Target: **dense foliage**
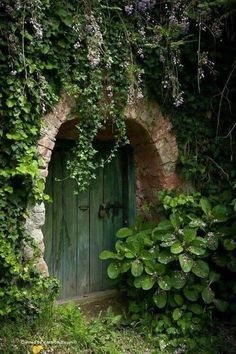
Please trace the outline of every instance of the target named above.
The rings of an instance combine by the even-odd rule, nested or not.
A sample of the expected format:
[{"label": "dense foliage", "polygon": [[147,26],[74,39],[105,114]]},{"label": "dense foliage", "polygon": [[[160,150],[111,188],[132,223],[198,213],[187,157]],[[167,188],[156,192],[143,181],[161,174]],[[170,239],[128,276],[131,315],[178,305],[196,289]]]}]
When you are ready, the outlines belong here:
[{"label": "dense foliage", "polygon": [[[139,220],[133,228],[122,228],[117,233],[118,240],[115,246],[116,252],[104,250],[99,257],[104,260],[113,259],[107,268],[109,278],[119,280],[120,288],[127,294],[129,301],[129,308],[133,320],[143,324],[147,322],[154,332],[158,334],[159,342],[161,349],[169,348],[177,346],[181,343],[192,352],[197,348],[196,332],[201,338],[203,334],[203,328],[209,329],[212,324],[212,315],[215,320],[215,314],[228,311],[228,319],[233,317],[236,322],[236,310],[235,306],[236,294],[236,288],[234,278],[236,270],[236,259],[235,255],[236,241],[235,235],[236,223],[234,212],[225,200],[220,199],[210,202],[206,197],[202,197],[197,193],[193,195],[178,195],[161,193],[160,198],[163,214],[162,220],[152,224]],[[183,338],[179,341],[175,342],[178,338]]]},{"label": "dense foliage", "polygon": [[80,189],[84,189],[93,177],[97,164],[103,165],[105,161],[93,162],[96,152],[92,145],[93,140],[99,130],[108,123],[112,126],[116,143],[107,160],[113,156],[119,145],[127,142],[123,112],[124,105],[135,103],[145,95],[154,96],[171,117],[180,147],[180,167],[185,177],[190,178],[204,191],[215,191],[220,186],[232,190],[235,174],[232,162],[234,158],[234,121],[235,103],[231,101],[234,93],[233,79],[235,75],[234,19],[233,2],[228,0],[204,1],[179,1],[167,2],[143,0],[132,1],[102,0],[1,0],[0,5],[0,79],[1,83],[0,100],[0,256],[0,316],[38,313],[45,293],[50,295],[54,284],[43,278],[36,270],[32,263],[23,258],[25,244],[31,242],[24,229],[28,204],[43,199],[44,181],[38,177],[39,163],[36,152],[36,143],[40,133],[41,118],[59,100],[60,92],[64,90],[75,98],[77,112],[80,118],[78,126],[80,137],[73,152],[74,158],[68,166],[68,173],[77,180]]}]

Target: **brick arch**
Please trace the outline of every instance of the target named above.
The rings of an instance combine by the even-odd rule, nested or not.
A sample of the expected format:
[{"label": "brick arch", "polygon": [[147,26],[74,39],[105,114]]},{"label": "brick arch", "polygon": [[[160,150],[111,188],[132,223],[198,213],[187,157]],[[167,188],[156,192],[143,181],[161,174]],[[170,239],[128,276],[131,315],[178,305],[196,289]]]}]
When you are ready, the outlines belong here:
[{"label": "brick arch", "polygon": [[[141,205],[145,201],[153,201],[156,191],[165,188],[174,188],[180,185],[178,177],[175,171],[176,163],[178,156],[178,150],[175,137],[171,132],[172,127],[170,121],[162,115],[159,107],[156,103],[148,101],[140,101],[134,105],[126,107],[124,112],[126,119],[127,132],[132,146],[134,150],[134,156],[136,171],[136,188],[137,206]],[[63,127],[67,126],[67,133],[69,127],[75,126],[75,118],[71,114],[73,111],[74,101],[64,93],[55,108],[42,119],[41,138],[39,139],[37,148],[40,161],[40,172],[41,178],[46,179],[48,172],[48,167],[56,140]],[[42,203],[29,208],[29,216],[26,222],[26,229],[32,236],[38,245],[40,255],[36,262],[38,269],[47,276],[48,274],[48,269],[43,257],[44,247],[42,228],[45,220],[45,205]],[[32,250],[29,248],[25,248],[25,258],[33,258]]]}]

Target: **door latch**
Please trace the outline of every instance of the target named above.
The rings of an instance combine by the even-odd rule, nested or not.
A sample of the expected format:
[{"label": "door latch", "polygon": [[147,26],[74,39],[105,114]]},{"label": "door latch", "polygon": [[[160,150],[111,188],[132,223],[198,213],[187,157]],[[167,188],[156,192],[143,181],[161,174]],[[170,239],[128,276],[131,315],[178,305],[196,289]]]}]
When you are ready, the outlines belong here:
[{"label": "door latch", "polygon": [[106,205],[105,204],[101,204],[99,207],[99,209],[98,214],[99,218],[103,219],[106,215]]}]

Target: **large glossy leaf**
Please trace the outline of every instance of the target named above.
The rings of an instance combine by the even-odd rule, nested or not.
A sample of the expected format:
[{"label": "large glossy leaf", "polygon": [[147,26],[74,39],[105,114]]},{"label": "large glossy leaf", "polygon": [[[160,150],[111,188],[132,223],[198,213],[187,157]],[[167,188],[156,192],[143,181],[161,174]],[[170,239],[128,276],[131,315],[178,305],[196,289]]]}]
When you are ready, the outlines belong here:
[{"label": "large glossy leaf", "polygon": [[158,292],[154,294],[153,299],[154,302],[157,307],[161,309],[165,307],[167,302],[167,293],[164,291],[158,291]]},{"label": "large glossy leaf", "polygon": [[189,255],[185,254],[180,254],[178,260],[179,258],[179,262],[182,269],[185,273],[187,273],[191,271],[193,264],[193,260]]},{"label": "large glossy leaf", "polygon": [[170,219],[171,223],[172,224],[174,228],[178,230],[180,228],[182,219],[179,214],[175,213],[174,213],[170,215]]},{"label": "large glossy leaf", "polygon": [[225,312],[227,310],[229,303],[223,300],[219,299],[215,299],[214,302],[215,305],[217,309],[221,312]]},{"label": "large glossy leaf", "polygon": [[161,231],[157,231],[155,234],[155,238],[154,236],[155,241],[159,241],[168,242],[175,240],[175,235],[170,233],[168,233]]},{"label": "large glossy leaf", "polygon": [[142,250],[140,254],[140,258],[143,260],[151,260],[153,258],[151,253],[150,252],[146,250]]},{"label": "large glossy leaf", "polygon": [[183,297],[179,294],[174,294],[174,299],[176,303],[178,306],[182,306],[184,302],[184,301]]},{"label": "large glossy leaf", "polygon": [[218,247],[219,242],[218,240],[218,236],[214,234],[211,232],[209,232],[206,237],[207,243],[206,242],[207,247],[211,250],[216,250]]},{"label": "large glossy leaf", "polygon": [[131,272],[134,277],[138,277],[142,274],[144,269],[143,264],[140,260],[136,260],[131,263]]},{"label": "large glossy leaf", "polygon": [[171,281],[172,285],[175,289],[179,289],[183,288],[186,283],[186,276],[183,272],[179,271],[173,271],[171,274]]},{"label": "large glossy leaf", "polygon": [[140,289],[141,288],[142,278],[143,280],[143,275],[140,276],[135,278],[133,283],[136,288]]},{"label": "large glossy leaf", "polygon": [[212,214],[214,217],[214,222],[223,222],[228,220],[228,212],[227,208],[223,205],[219,205],[215,206],[212,210]]},{"label": "large glossy leaf", "polygon": [[184,242],[188,245],[193,241],[195,240],[197,232],[197,230],[192,228],[185,228],[183,232],[184,232],[183,238]]},{"label": "large glossy leaf", "polygon": [[142,278],[141,285],[142,289],[145,290],[149,290],[154,286],[155,282],[154,278],[150,276],[145,276]]},{"label": "large glossy leaf", "polygon": [[114,262],[110,263],[107,269],[107,273],[110,279],[114,279],[118,278],[118,277],[120,274],[121,268],[119,264]]},{"label": "large glossy leaf", "polygon": [[211,211],[211,205],[209,201],[206,197],[202,197],[200,200],[200,205],[204,213],[208,216]]},{"label": "large glossy leaf", "polygon": [[117,237],[120,238],[125,238],[130,236],[133,235],[133,230],[129,228],[125,227],[120,229],[119,229],[116,234]]},{"label": "large glossy leaf", "polygon": [[188,307],[189,310],[194,313],[194,314],[199,315],[203,313],[203,307],[201,305],[197,304],[190,304]]},{"label": "large glossy leaf", "polygon": [[171,279],[168,275],[164,275],[164,276],[159,277],[157,281],[159,286],[161,289],[166,291],[170,290],[172,285],[171,280]]},{"label": "large glossy leaf", "polygon": [[105,250],[101,252],[99,256],[99,257],[101,260],[114,259],[116,258],[116,254],[114,252],[107,250]]},{"label": "large glossy leaf", "polygon": [[220,278],[220,274],[213,271],[210,271],[209,276],[209,281],[212,283],[218,281]]},{"label": "large glossy leaf", "polygon": [[205,278],[208,277],[209,272],[209,268],[208,264],[204,261],[200,260],[196,260],[198,261],[195,261],[192,267],[192,272],[197,276],[201,278]]},{"label": "large glossy leaf", "polygon": [[175,254],[179,254],[183,251],[183,247],[180,241],[177,241],[171,246],[170,251],[171,249],[171,253]]},{"label": "large glossy leaf", "polygon": [[236,242],[232,239],[227,239],[225,240],[224,240],[223,244],[225,249],[229,251],[233,251],[236,247]]},{"label": "large glossy leaf", "polygon": [[173,311],[172,316],[173,320],[176,321],[177,321],[181,318],[182,314],[182,310],[178,308],[177,308]]},{"label": "large glossy leaf", "polygon": [[164,232],[172,231],[173,229],[173,227],[170,221],[168,220],[164,220],[160,221],[158,225],[153,231],[155,234],[155,230],[158,231],[166,231]]},{"label": "large glossy leaf", "polygon": [[207,226],[205,222],[201,219],[191,215],[187,216],[189,217],[191,221],[190,220],[189,226],[192,228],[199,228],[203,229]]},{"label": "large glossy leaf", "polygon": [[155,269],[155,273],[158,275],[162,275],[164,274],[166,270],[166,266],[164,264],[158,263],[160,264],[156,264]]},{"label": "large glossy leaf", "polygon": [[126,260],[122,262],[121,265],[121,270],[120,268],[121,273],[125,273],[130,269],[131,265],[131,261],[130,260]]},{"label": "large glossy leaf", "polygon": [[158,256],[158,261],[163,264],[167,264],[171,262],[175,259],[175,256],[171,254],[168,250],[164,250],[160,252]]},{"label": "large glossy leaf", "polygon": [[202,292],[202,299],[203,299],[205,303],[210,304],[212,301],[213,303],[214,297],[215,299],[215,295],[214,293],[210,287],[205,288]]},{"label": "large glossy leaf", "polygon": [[197,301],[197,300],[199,296],[199,295],[196,289],[192,288],[188,286],[187,286],[183,288],[183,292],[185,297],[190,301],[194,301],[193,302]]},{"label": "large glossy leaf", "polygon": [[189,246],[188,251],[189,249],[189,252],[199,256],[202,255],[204,255],[206,253],[206,249],[198,246]]}]

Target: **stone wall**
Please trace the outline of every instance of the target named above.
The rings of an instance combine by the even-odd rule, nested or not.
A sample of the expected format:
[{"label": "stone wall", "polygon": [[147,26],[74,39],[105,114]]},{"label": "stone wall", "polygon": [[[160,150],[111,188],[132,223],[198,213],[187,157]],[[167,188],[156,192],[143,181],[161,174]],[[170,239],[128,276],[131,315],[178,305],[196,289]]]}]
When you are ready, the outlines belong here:
[{"label": "stone wall", "polygon": [[[175,171],[176,163],[178,156],[178,150],[175,138],[171,132],[172,127],[170,121],[162,115],[159,106],[155,103],[142,100],[131,106],[126,107],[125,111],[127,131],[134,153],[136,176],[136,189],[137,205],[141,204],[145,201],[152,201],[157,191],[163,188],[174,188],[180,185],[179,179]],[[45,116],[42,120],[41,137],[38,143],[38,152],[40,160],[40,173],[42,178],[46,179],[48,172],[48,167],[59,130],[63,124],[70,119],[74,118],[71,114],[74,104],[73,100],[64,93],[59,102],[50,113]],[[43,203],[41,203],[29,208],[29,217],[26,223],[26,228],[35,240],[38,245],[40,255],[36,261],[37,266],[46,276],[48,273],[47,265],[43,258],[44,246],[42,229],[45,219],[45,208]],[[25,257],[32,258],[33,256],[32,250],[29,247],[25,249]]]}]

